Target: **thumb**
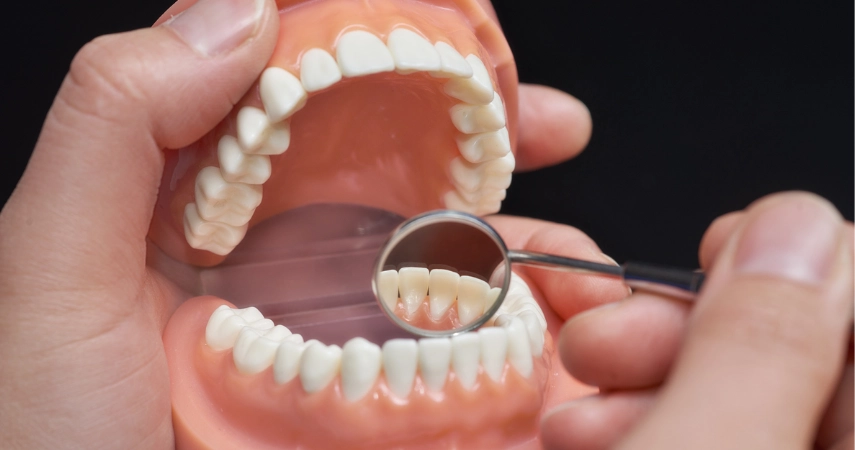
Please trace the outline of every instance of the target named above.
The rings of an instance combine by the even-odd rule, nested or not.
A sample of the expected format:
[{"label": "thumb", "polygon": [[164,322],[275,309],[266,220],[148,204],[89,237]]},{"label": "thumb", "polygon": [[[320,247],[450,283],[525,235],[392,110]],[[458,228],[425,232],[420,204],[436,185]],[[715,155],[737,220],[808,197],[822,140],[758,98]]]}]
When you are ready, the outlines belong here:
[{"label": "thumb", "polygon": [[810,194],[792,193],[769,197],[750,207],[718,257],[689,322],[688,333],[672,373],[651,413],[635,429],[622,448],[810,448],[819,420],[842,372],[852,320],[853,276],[852,236],[838,212],[827,202]]},{"label": "thumb", "polygon": [[[201,0],[163,24],[153,28],[100,37],[89,43],[77,54],[51,108],[25,174],[0,217],[0,254],[14,255],[19,266],[23,257],[39,258],[33,246],[45,249],[43,258],[56,259],[57,249],[63,249],[62,272],[75,269],[66,265],[71,260],[83,275],[98,276],[97,258],[101,258],[105,271],[130,260],[135,268],[144,268],[145,240],[163,167],[163,149],[189,145],[217,125],[251,86],[271,56],[278,34],[278,15],[273,0]],[[52,261],[32,261],[39,270],[50,270]]]}]

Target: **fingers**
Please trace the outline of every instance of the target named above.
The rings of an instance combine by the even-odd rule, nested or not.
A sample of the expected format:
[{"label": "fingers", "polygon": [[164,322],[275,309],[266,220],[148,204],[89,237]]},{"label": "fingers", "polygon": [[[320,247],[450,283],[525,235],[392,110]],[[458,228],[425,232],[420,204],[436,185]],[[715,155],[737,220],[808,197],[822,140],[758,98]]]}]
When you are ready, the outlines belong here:
[{"label": "fingers", "polygon": [[[829,403],[818,430],[816,438],[817,447],[822,449],[833,447],[836,442],[843,440],[848,434],[851,440],[853,429],[853,395],[853,365],[850,359],[841,376],[834,394]],[[852,448],[851,443],[848,448]]]},{"label": "fingers", "polygon": [[743,211],[738,211],[726,214],[719,217],[713,221],[706,231],[702,239],[699,249],[699,259],[701,266],[704,270],[709,270],[712,266],[716,258],[745,215]]},{"label": "fingers", "polygon": [[592,130],[591,117],[587,108],[581,101],[559,90],[544,86],[524,84],[519,85],[519,131],[518,150],[516,154],[516,167],[518,171],[525,171],[553,165],[574,157],[582,151],[590,140]]},{"label": "fingers", "polygon": [[753,205],[732,237],[725,244],[692,313],[686,338],[667,382],[655,406],[625,442],[627,448],[782,448],[804,448],[812,441],[815,428],[841,372],[852,321],[852,241],[848,229],[830,203],[810,194],[790,193],[767,198]]},{"label": "fingers", "polygon": [[546,415],[541,422],[541,431],[543,449],[604,450],[612,448],[618,441],[649,409],[653,401],[655,393],[651,390],[601,394],[576,400],[557,407]]},{"label": "fingers", "polygon": [[[586,235],[577,229],[564,225],[539,220],[506,216],[493,216],[487,219],[502,236],[509,248],[545,253],[609,264],[615,263],[603,255],[595,243]],[[528,275],[558,315],[563,319],[598,305],[619,300],[627,296],[628,291],[625,285],[617,279],[587,274],[579,274],[538,269],[525,269]]]},{"label": "fingers", "polygon": [[[85,287],[124,276],[113,269],[131,259],[136,267],[144,266],[144,241],[156,196],[163,164],[162,148],[180,148],[202,137],[228,114],[234,103],[249,89],[273,52],[278,29],[278,15],[273,1],[202,0],[162,26],[96,38],[78,53],[50,111],[27,170],[0,221],[0,234],[17,233],[18,237],[51,248],[63,248],[68,259],[59,273],[83,267],[74,277]],[[128,244],[134,248],[115,249],[114,244]],[[18,251],[3,248],[4,253],[20,255]],[[91,266],[103,260],[105,267]]]}]

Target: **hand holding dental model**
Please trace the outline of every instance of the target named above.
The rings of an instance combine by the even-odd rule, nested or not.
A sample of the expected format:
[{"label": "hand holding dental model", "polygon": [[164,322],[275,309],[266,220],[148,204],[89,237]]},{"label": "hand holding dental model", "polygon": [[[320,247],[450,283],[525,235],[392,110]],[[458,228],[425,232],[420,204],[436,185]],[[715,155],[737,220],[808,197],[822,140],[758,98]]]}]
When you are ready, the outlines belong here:
[{"label": "hand holding dental model", "polygon": [[[527,338],[533,327],[488,327],[460,341],[477,344],[475,361],[458,356],[459,342],[420,341],[406,388],[403,360],[416,354],[404,351],[367,385],[371,394],[355,400],[341,397],[365,380],[371,350],[358,353],[316,343],[304,348],[297,377],[282,385],[274,380],[286,367],[277,359],[250,376],[243,370],[258,359],[237,356],[246,340],[224,339],[226,350],[206,343],[205,329],[215,310],[231,310],[225,299],[194,296],[174,283],[151,239],[152,213],[171,218],[157,200],[181,181],[162,174],[189,170],[187,161],[170,149],[186,148],[209,135],[253,86],[290,29],[279,29],[280,18],[273,1],[181,0],[165,16],[182,14],[166,25],[97,39],[78,54],[50,112],[25,175],[0,215],[0,440],[10,448],[168,448],[212,435],[235,442],[273,442],[287,432],[302,440],[299,431],[351,420],[378,404],[412,421],[408,404],[428,405],[435,412],[415,417],[431,422],[454,416],[442,407],[459,405],[473,435],[497,419],[476,422],[475,407],[514,413],[501,425],[510,434],[514,424],[536,425],[545,412],[540,430],[545,448],[603,448],[620,444],[624,448],[797,448],[815,443],[821,448],[852,448],[852,362],[844,360],[852,318],[852,229],[827,202],[806,194],[777,194],[714,223],[701,246],[701,264],[709,277],[694,309],[661,297],[637,294],[613,307],[628,292],[619,282],[572,274],[520,270],[514,281],[542,333]],[[503,87],[505,99],[520,97],[516,168],[533,169],[561,161],[579,153],[590,135],[589,116],[579,101],[548,88],[514,85]],[[608,262],[588,236],[570,227],[528,219],[498,216],[487,219],[512,248]],[[605,392],[564,405],[569,398],[590,392],[560,374],[544,387],[547,373],[558,372],[559,359],[574,377]],[[203,378],[213,388],[181,391],[178,374]],[[424,440],[428,422],[391,438]],[[186,248],[185,236],[159,235],[162,247]],[[298,430],[282,416],[301,407],[307,411]],[[320,437],[345,439],[360,427],[339,427]],[[361,429],[387,430],[397,424],[366,421]],[[306,419],[321,402],[327,422]],[[191,411],[175,407],[176,398],[193,399]],[[235,192],[257,194],[261,188],[234,184]],[[180,349],[190,349],[187,359],[170,360]],[[482,394],[493,402],[465,403]],[[542,356],[531,357],[539,338]],[[400,339],[398,351],[416,342]],[[364,371],[353,370],[352,363],[366,363]],[[240,336],[261,331],[245,326]],[[201,179],[211,170],[188,174]],[[478,30],[494,30],[483,22]],[[241,314],[259,314],[246,307]]]}]

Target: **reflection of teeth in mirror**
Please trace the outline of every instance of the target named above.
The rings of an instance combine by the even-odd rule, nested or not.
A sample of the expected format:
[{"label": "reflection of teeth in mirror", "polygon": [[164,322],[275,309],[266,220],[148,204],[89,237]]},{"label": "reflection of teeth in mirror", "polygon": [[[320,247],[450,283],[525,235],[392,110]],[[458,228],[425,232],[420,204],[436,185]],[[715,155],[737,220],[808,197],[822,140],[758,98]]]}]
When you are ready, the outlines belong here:
[{"label": "reflection of teeth in mirror", "polygon": [[384,270],[379,274],[377,282],[378,284],[378,295],[390,311],[394,311],[396,307],[399,297],[398,293],[399,281],[399,274],[397,270]]},{"label": "reflection of teeth in mirror", "polygon": [[452,305],[457,297],[460,278],[459,274],[450,270],[440,269],[434,269],[430,271],[429,290],[430,300],[429,298],[430,315],[432,319],[437,320],[441,319]]},{"label": "reflection of teeth in mirror", "polygon": [[387,39],[387,46],[394,61],[397,72],[403,74],[407,74],[419,71],[438,71],[442,67],[440,55],[432,44],[428,40],[411,30],[404,28],[397,28],[390,33]]},{"label": "reflection of teeth in mirror", "polygon": [[429,272],[427,268],[415,267],[404,267],[399,270],[399,290],[407,315],[413,315],[426,299],[429,286]]},{"label": "reflection of teeth in mirror", "polygon": [[501,293],[501,287],[496,287],[490,289],[488,293],[487,298],[485,305],[485,311],[489,310],[493,305],[496,301]]},{"label": "reflection of teeth in mirror", "polygon": [[444,89],[446,94],[463,102],[474,105],[486,105],[493,101],[494,91],[492,81],[489,72],[481,59],[474,55],[470,54],[465,59],[472,69],[473,75],[467,78],[452,78],[445,84]]},{"label": "reflection of teeth in mirror", "polygon": [[490,287],[485,281],[469,276],[461,276],[458,288],[458,316],[461,324],[465,325],[471,323],[484,313],[488,294]]}]

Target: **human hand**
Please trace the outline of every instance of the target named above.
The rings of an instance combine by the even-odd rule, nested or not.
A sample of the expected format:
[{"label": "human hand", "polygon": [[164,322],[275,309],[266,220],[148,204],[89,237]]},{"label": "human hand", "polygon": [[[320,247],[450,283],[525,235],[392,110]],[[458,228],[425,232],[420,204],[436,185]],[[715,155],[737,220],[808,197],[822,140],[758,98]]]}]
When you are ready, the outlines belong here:
[{"label": "human hand", "polygon": [[674,449],[693,448],[798,448],[845,449],[853,446],[853,371],[851,341],[853,313],[853,232],[831,205],[818,197],[801,193],[784,193],[761,199],[743,212],[723,216],[710,227],[701,245],[700,259],[709,276],[695,306],[639,292],[621,303],[597,308],[572,318],[562,330],[559,345],[563,363],[574,377],[600,387],[602,393],[557,407],[541,424],[545,448],[599,449],[604,448]]}]

